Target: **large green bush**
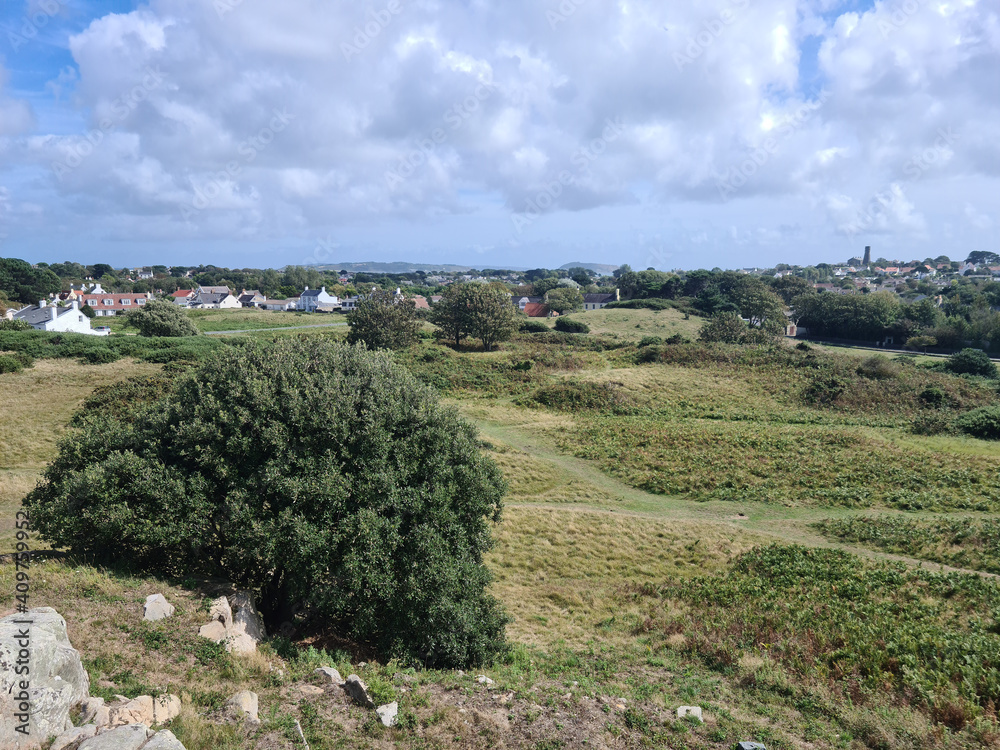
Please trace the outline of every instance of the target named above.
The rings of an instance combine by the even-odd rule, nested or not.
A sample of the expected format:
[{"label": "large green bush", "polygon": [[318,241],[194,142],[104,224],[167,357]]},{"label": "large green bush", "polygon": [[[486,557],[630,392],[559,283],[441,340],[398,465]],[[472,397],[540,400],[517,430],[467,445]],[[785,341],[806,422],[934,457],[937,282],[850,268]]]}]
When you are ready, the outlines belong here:
[{"label": "large green bush", "polygon": [[984,440],[1000,440],[1000,406],[991,406],[973,410],[961,416],[956,420],[955,424],[958,429],[965,433]]},{"label": "large green bush", "polygon": [[589,326],[582,321],[571,318],[558,317],[555,322],[555,330],[566,333],[580,333],[585,334],[590,332]]},{"label": "large green bush", "polygon": [[444,666],[482,663],[503,651],[505,617],[498,602],[485,592],[491,577],[482,558],[491,545],[491,523],[499,519],[506,485],[496,465],[481,453],[475,430],[385,354],[314,338],[235,347],[180,378],[166,396],[151,403],[100,395],[114,410],[91,412],[62,444],[41,485],[25,499],[35,529],[52,544],[101,563],[122,564],[161,575],[215,574],[253,591],[271,625],[292,618],[323,625],[391,656]]},{"label": "large green bush", "polygon": [[989,378],[996,378],[998,374],[997,368],[986,353],[980,350],[967,348],[950,356],[946,364],[947,369],[956,374],[968,374],[981,376]]},{"label": "large green bush", "polygon": [[138,308],[129,312],[125,317],[125,326],[136,328],[140,336],[153,337],[182,337],[199,335],[199,330],[181,307],[167,301],[151,301]]}]

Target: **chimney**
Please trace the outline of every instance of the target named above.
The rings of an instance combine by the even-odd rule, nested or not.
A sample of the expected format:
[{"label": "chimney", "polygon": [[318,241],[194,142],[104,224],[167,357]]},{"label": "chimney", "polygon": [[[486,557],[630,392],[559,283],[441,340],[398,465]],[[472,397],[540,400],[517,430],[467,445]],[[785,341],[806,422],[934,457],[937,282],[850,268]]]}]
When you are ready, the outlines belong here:
[{"label": "chimney", "polygon": [[80,306],[78,300],[74,298],[71,303],[72,308],[75,310],[79,310]]},{"label": "chimney", "polygon": [[326,292],[325,286],[321,287],[321,293],[325,294]]},{"label": "chimney", "polygon": [[39,302],[38,307],[41,308],[45,308],[47,304],[46,300],[42,299]]}]

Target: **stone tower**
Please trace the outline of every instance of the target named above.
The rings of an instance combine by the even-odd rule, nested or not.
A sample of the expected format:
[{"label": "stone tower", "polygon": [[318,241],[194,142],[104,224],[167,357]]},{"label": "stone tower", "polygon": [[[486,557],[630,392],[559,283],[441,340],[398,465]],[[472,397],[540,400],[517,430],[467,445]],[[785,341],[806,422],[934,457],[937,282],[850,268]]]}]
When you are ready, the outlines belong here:
[{"label": "stone tower", "polygon": [[862,265],[865,267],[870,267],[871,263],[871,247],[866,245],[864,257]]}]

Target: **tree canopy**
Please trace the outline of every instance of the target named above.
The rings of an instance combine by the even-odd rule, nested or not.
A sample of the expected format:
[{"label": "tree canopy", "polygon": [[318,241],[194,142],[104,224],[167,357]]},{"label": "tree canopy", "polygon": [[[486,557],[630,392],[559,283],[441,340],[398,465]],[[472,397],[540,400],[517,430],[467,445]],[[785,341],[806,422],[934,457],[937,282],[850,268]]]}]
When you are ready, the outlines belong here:
[{"label": "tree canopy", "polygon": [[370,349],[385,349],[396,350],[403,349],[413,344],[417,339],[421,323],[416,316],[415,304],[412,300],[398,299],[393,292],[382,290],[375,290],[361,297],[355,309],[347,315],[349,328],[348,342],[353,344],[363,342]]},{"label": "tree canopy", "polygon": [[501,284],[485,284],[471,282],[451,285],[436,305],[431,317],[432,322],[440,328],[443,336],[456,342],[456,347],[466,335],[481,339],[485,351],[491,351],[496,344],[509,338],[517,329],[517,311],[506,288]]},{"label": "tree canopy", "polygon": [[145,305],[138,307],[127,314],[125,318],[125,326],[137,329],[139,335],[149,337],[178,337],[199,335],[200,332],[182,308],[167,301],[149,301]]},{"label": "tree canopy", "polygon": [[4,294],[8,300],[28,304],[37,304],[40,300],[60,291],[62,283],[60,278],[50,270],[44,267],[34,268],[30,264],[23,260],[11,258],[0,258],[0,293]]},{"label": "tree canopy", "polygon": [[498,467],[480,451],[476,430],[385,353],[309,337],[269,343],[247,342],[181,377],[166,391],[157,383],[152,402],[104,394],[114,410],[91,409],[76,420],[80,427],[65,440],[39,486],[25,499],[35,529],[52,544],[105,564],[121,563],[160,575],[218,575],[254,593],[270,626],[295,617],[297,626],[321,625],[374,648],[382,655],[441,666],[474,665],[491,659],[505,650],[503,610],[486,590],[491,577],[482,557],[492,544],[491,525],[499,520],[506,486]]},{"label": "tree canopy", "polygon": [[583,309],[584,300],[582,294],[578,289],[571,287],[561,287],[550,290],[546,297],[546,304],[554,311],[562,315]]}]

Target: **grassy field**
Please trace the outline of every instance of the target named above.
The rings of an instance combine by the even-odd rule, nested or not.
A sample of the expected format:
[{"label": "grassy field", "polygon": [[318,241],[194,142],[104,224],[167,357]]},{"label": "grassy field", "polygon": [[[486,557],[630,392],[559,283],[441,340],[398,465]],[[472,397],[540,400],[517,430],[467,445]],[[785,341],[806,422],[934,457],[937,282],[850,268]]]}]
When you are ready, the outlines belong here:
[{"label": "grassy field", "polygon": [[[82,653],[98,695],[175,692],[183,698],[184,712],[171,726],[189,750],[296,747],[293,721],[299,720],[311,748],[622,747],[731,748],[738,739],[765,742],[769,749],[991,748],[1000,746],[995,707],[1000,703],[1000,585],[978,574],[996,564],[995,522],[998,445],[951,434],[913,435],[912,423],[931,412],[944,420],[997,399],[996,384],[955,378],[905,362],[866,364],[867,357],[788,350],[768,353],[689,345],[636,348],[642,336],[695,335],[696,325],[675,311],[615,310],[580,314],[597,333],[587,336],[525,335],[491,353],[457,352],[426,341],[397,357],[479,427],[487,449],[511,485],[489,563],[496,593],[510,614],[511,657],[482,669],[496,684],[483,686],[470,674],[383,664],[332,639],[302,637],[294,644],[276,638],[250,659],[228,657],[195,637],[219,582],[146,580],[69,561],[37,563],[32,576],[33,604],[54,606],[68,619],[72,642]],[[0,377],[0,537],[9,549],[13,513],[54,452],[71,414],[95,386],[159,367],[130,360],[95,366],[66,359],[38,360],[33,369]],[[401,726],[387,730],[335,691],[316,692],[312,669],[323,664],[360,674],[382,694],[400,700]],[[227,696],[245,687],[260,694],[262,725],[252,731],[216,721]],[[141,622],[142,600],[160,591],[179,607],[177,616],[158,625]],[[0,564],[0,610],[10,611],[13,567]],[[678,705],[702,705],[705,724],[676,719]],[[931,410],[919,397],[931,385],[945,393],[948,405]],[[817,383],[840,391],[817,400]]]},{"label": "grassy field", "polygon": [[[228,309],[186,310],[187,314],[202,333],[227,331],[250,331],[312,325],[345,323],[339,314],[325,315],[294,312],[273,311],[251,308]],[[134,333],[134,329],[125,328],[125,316],[93,318],[92,327],[107,326],[115,333]]]}]

